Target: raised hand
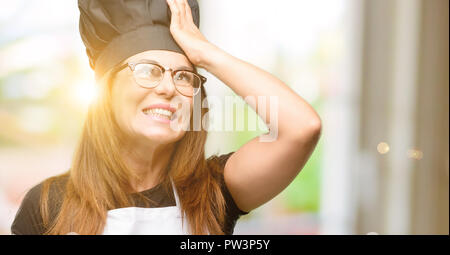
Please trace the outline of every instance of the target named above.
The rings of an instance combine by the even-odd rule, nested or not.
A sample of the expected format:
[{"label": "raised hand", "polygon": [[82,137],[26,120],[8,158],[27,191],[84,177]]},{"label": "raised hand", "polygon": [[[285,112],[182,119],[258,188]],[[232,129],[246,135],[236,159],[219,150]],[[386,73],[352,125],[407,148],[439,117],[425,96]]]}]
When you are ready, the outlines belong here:
[{"label": "raised hand", "polygon": [[203,35],[197,27],[193,21],[191,9],[187,1],[188,0],[166,0],[172,13],[171,18],[170,31],[175,40],[185,53],[189,59],[194,65],[201,66],[201,64],[204,59],[206,50],[214,47]]}]

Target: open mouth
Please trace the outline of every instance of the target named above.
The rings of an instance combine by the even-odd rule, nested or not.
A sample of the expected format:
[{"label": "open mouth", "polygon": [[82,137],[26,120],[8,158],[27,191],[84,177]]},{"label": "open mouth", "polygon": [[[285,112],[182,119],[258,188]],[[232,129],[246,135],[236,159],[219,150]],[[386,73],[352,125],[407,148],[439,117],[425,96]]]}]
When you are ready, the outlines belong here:
[{"label": "open mouth", "polygon": [[176,115],[176,113],[172,112],[172,111],[160,108],[153,108],[151,109],[144,109],[143,112],[146,115],[160,119],[164,119],[170,121],[174,119]]},{"label": "open mouth", "polygon": [[159,108],[155,108],[151,109],[145,109],[141,111],[146,115],[151,115],[156,117],[163,118],[170,120],[171,120],[173,115],[175,115],[174,113],[168,110]]}]

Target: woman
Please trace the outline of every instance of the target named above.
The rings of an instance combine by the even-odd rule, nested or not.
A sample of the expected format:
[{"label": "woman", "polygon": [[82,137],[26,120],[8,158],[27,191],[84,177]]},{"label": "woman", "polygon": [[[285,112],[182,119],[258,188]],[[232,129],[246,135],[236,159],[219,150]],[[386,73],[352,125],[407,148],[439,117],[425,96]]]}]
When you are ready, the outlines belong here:
[{"label": "woman", "polygon": [[[101,96],[90,108],[79,144],[70,170],[63,175],[50,178],[31,189],[25,197],[12,226],[12,234],[66,234],[71,232],[86,234],[231,234],[238,218],[270,200],[288,186],[305,164],[318,141],[321,131],[321,120],[312,107],[282,82],[267,72],[228,54],[209,42],[198,30],[199,13],[196,1],[178,0],[154,1],[148,6],[146,1],[120,1],[80,0],[80,29],[89,57],[101,87]],[[253,96],[278,97],[278,123],[266,123],[270,129],[278,129],[278,137],[273,142],[260,142],[256,137],[234,152],[205,159],[204,148],[207,132],[193,130],[195,110],[193,105],[196,100],[206,100],[203,85],[206,79],[195,72],[197,67],[203,68],[217,77],[241,97]],[[261,111],[256,100],[248,104],[258,112],[270,112],[272,105]],[[180,118],[189,119],[188,125],[192,129],[185,130]],[[180,111],[180,105],[188,105],[188,111]],[[259,114],[263,120],[269,119],[267,114]],[[202,108],[201,117],[207,112]]]}]

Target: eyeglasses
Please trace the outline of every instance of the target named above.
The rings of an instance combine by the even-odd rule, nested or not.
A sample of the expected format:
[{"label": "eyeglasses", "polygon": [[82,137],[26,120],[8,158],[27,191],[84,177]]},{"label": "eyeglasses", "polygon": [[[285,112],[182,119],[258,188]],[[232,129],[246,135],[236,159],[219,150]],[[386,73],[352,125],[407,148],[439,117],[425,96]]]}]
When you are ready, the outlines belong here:
[{"label": "eyeglasses", "polygon": [[177,91],[183,95],[189,97],[191,97],[195,95],[201,90],[201,86],[205,83],[207,79],[203,76],[192,71],[186,70],[174,70],[170,68],[166,68],[156,63],[149,61],[142,60],[135,63],[129,62],[119,67],[118,71],[122,70],[128,66],[133,73],[134,79],[136,83],[142,87],[150,89],[158,86],[163,79],[165,71],[170,71],[173,82]]}]

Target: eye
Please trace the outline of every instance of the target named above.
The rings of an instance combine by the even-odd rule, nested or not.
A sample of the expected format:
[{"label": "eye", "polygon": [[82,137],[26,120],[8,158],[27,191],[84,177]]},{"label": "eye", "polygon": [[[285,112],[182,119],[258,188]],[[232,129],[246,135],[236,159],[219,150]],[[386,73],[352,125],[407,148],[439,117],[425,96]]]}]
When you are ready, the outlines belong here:
[{"label": "eye", "polygon": [[185,71],[181,71],[177,73],[177,75],[176,79],[181,81],[190,82],[192,81],[193,74]]},{"label": "eye", "polygon": [[156,66],[152,65],[149,68],[149,75],[154,76],[152,77],[157,77],[161,76],[162,72],[160,68]]},{"label": "eye", "polygon": [[161,77],[162,73],[161,69],[157,66],[152,64],[137,64],[135,70],[135,75],[139,78],[157,78]]}]

